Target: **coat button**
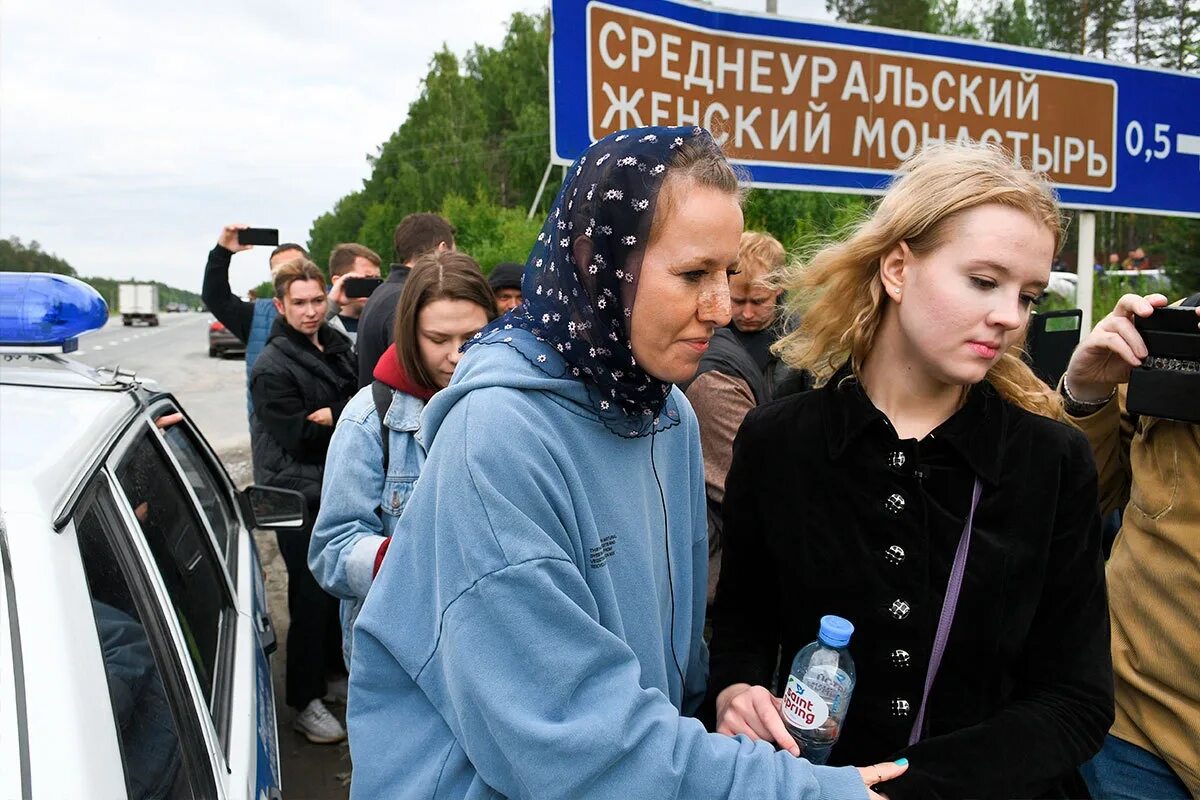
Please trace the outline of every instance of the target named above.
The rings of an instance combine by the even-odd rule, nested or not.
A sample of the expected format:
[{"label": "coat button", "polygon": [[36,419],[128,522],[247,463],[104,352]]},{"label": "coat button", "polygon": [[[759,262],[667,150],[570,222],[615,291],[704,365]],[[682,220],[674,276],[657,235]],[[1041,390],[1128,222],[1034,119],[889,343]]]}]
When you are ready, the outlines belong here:
[{"label": "coat button", "polygon": [[895,545],[891,545],[884,553],[885,558],[892,566],[898,566],[904,561],[906,554],[902,547]]},{"label": "coat button", "polygon": [[894,469],[900,469],[906,463],[906,457],[904,452],[898,450],[891,453],[888,458],[888,466]]},{"label": "coat button", "polygon": [[892,493],[886,500],[884,504],[887,511],[896,516],[905,508],[906,502],[903,496],[898,493]]},{"label": "coat button", "polygon": [[891,605],[889,611],[896,620],[905,620],[909,615],[911,608],[909,604],[903,600],[897,599]]},{"label": "coat button", "polygon": [[909,702],[902,698],[896,698],[890,701],[891,712],[894,717],[899,718],[905,718],[909,716],[911,707]]},{"label": "coat button", "polygon": [[902,649],[896,649],[891,652],[890,657],[891,662],[894,668],[899,669],[907,669],[911,664],[911,658],[909,653]]}]

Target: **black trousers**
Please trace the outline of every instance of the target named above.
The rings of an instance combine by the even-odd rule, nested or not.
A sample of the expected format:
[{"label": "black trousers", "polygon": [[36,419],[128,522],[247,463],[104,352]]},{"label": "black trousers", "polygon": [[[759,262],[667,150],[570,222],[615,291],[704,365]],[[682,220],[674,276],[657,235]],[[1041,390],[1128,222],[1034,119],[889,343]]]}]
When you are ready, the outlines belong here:
[{"label": "black trousers", "polygon": [[[313,700],[326,696],[326,676],[344,674],[338,600],[324,591],[317,583],[306,563],[311,533],[306,531],[282,531],[277,533],[278,545],[288,573],[288,608],[290,620],[286,644],[286,703],[300,712]],[[309,519],[315,519],[315,510]]]}]

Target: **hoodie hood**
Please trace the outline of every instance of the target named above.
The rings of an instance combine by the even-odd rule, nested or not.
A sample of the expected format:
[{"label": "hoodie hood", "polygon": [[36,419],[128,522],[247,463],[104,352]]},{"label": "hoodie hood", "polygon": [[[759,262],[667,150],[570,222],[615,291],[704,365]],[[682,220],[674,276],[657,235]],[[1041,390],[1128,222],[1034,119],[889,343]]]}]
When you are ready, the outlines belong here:
[{"label": "hoodie hood", "polygon": [[392,343],[385,351],[378,361],[373,372],[373,378],[382,382],[389,387],[402,392],[426,402],[435,394],[436,390],[429,389],[418,384],[409,377],[401,364],[397,354],[396,344]]},{"label": "hoodie hood", "polygon": [[423,411],[418,439],[427,450],[432,444],[443,419],[455,404],[473,390],[494,387],[505,387],[541,393],[549,400],[624,437],[651,435],[676,426],[680,421],[679,398],[681,394],[676,388],[671,391],[660,413],[647,420],[623,412],[618,405],[602,398],[598,387],[572,375],[572,369],[552,345],[536,338],[530,331],[515,328],[490,331],[477,342],[496,346],[472,347],[466,351],[456,368],[450,385],[433,396]]}]

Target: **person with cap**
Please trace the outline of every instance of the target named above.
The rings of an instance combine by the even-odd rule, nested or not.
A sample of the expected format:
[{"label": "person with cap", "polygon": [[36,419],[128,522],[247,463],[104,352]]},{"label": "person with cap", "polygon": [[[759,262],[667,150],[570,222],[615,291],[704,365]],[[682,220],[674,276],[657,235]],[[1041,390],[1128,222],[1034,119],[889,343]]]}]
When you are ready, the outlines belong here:
[{"label": "person with cap", "polygon": [[497,312],[503,314],[521,304],[523,298],[522,293],[522,278],[524,269],[523,265],[513,262],[503,262],[497,264],[492,270],[488,277],[488,281],[496,298]]}]

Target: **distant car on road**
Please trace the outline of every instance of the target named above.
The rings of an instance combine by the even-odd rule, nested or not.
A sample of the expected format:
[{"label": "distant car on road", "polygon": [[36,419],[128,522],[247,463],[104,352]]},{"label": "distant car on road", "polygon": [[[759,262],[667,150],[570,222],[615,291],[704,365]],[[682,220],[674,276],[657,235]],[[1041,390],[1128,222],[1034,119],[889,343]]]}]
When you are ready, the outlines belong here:
[{"label": "distant car on road", "polygon": [[255,486],[240,492],[176,398],[131,374],[93,369],[61,355],[76,348],[76,336],[105,325],[108,309],[94,289],[66,277],[16,272],[17,280],[0,277],[0,563],[0,797],[213,798],[220,800],[276,800],[281,797],[275,704],[268,657],[276,647],[252,528],[302,529],[306,505],[298,492]]},{"label": "distant car on road", "polygon": [[227,329],[224,324],[214,319],[210,321],[208,332],[208,353],[210,358],[220,358],[232,353],[245,354],[245,344]]}]

